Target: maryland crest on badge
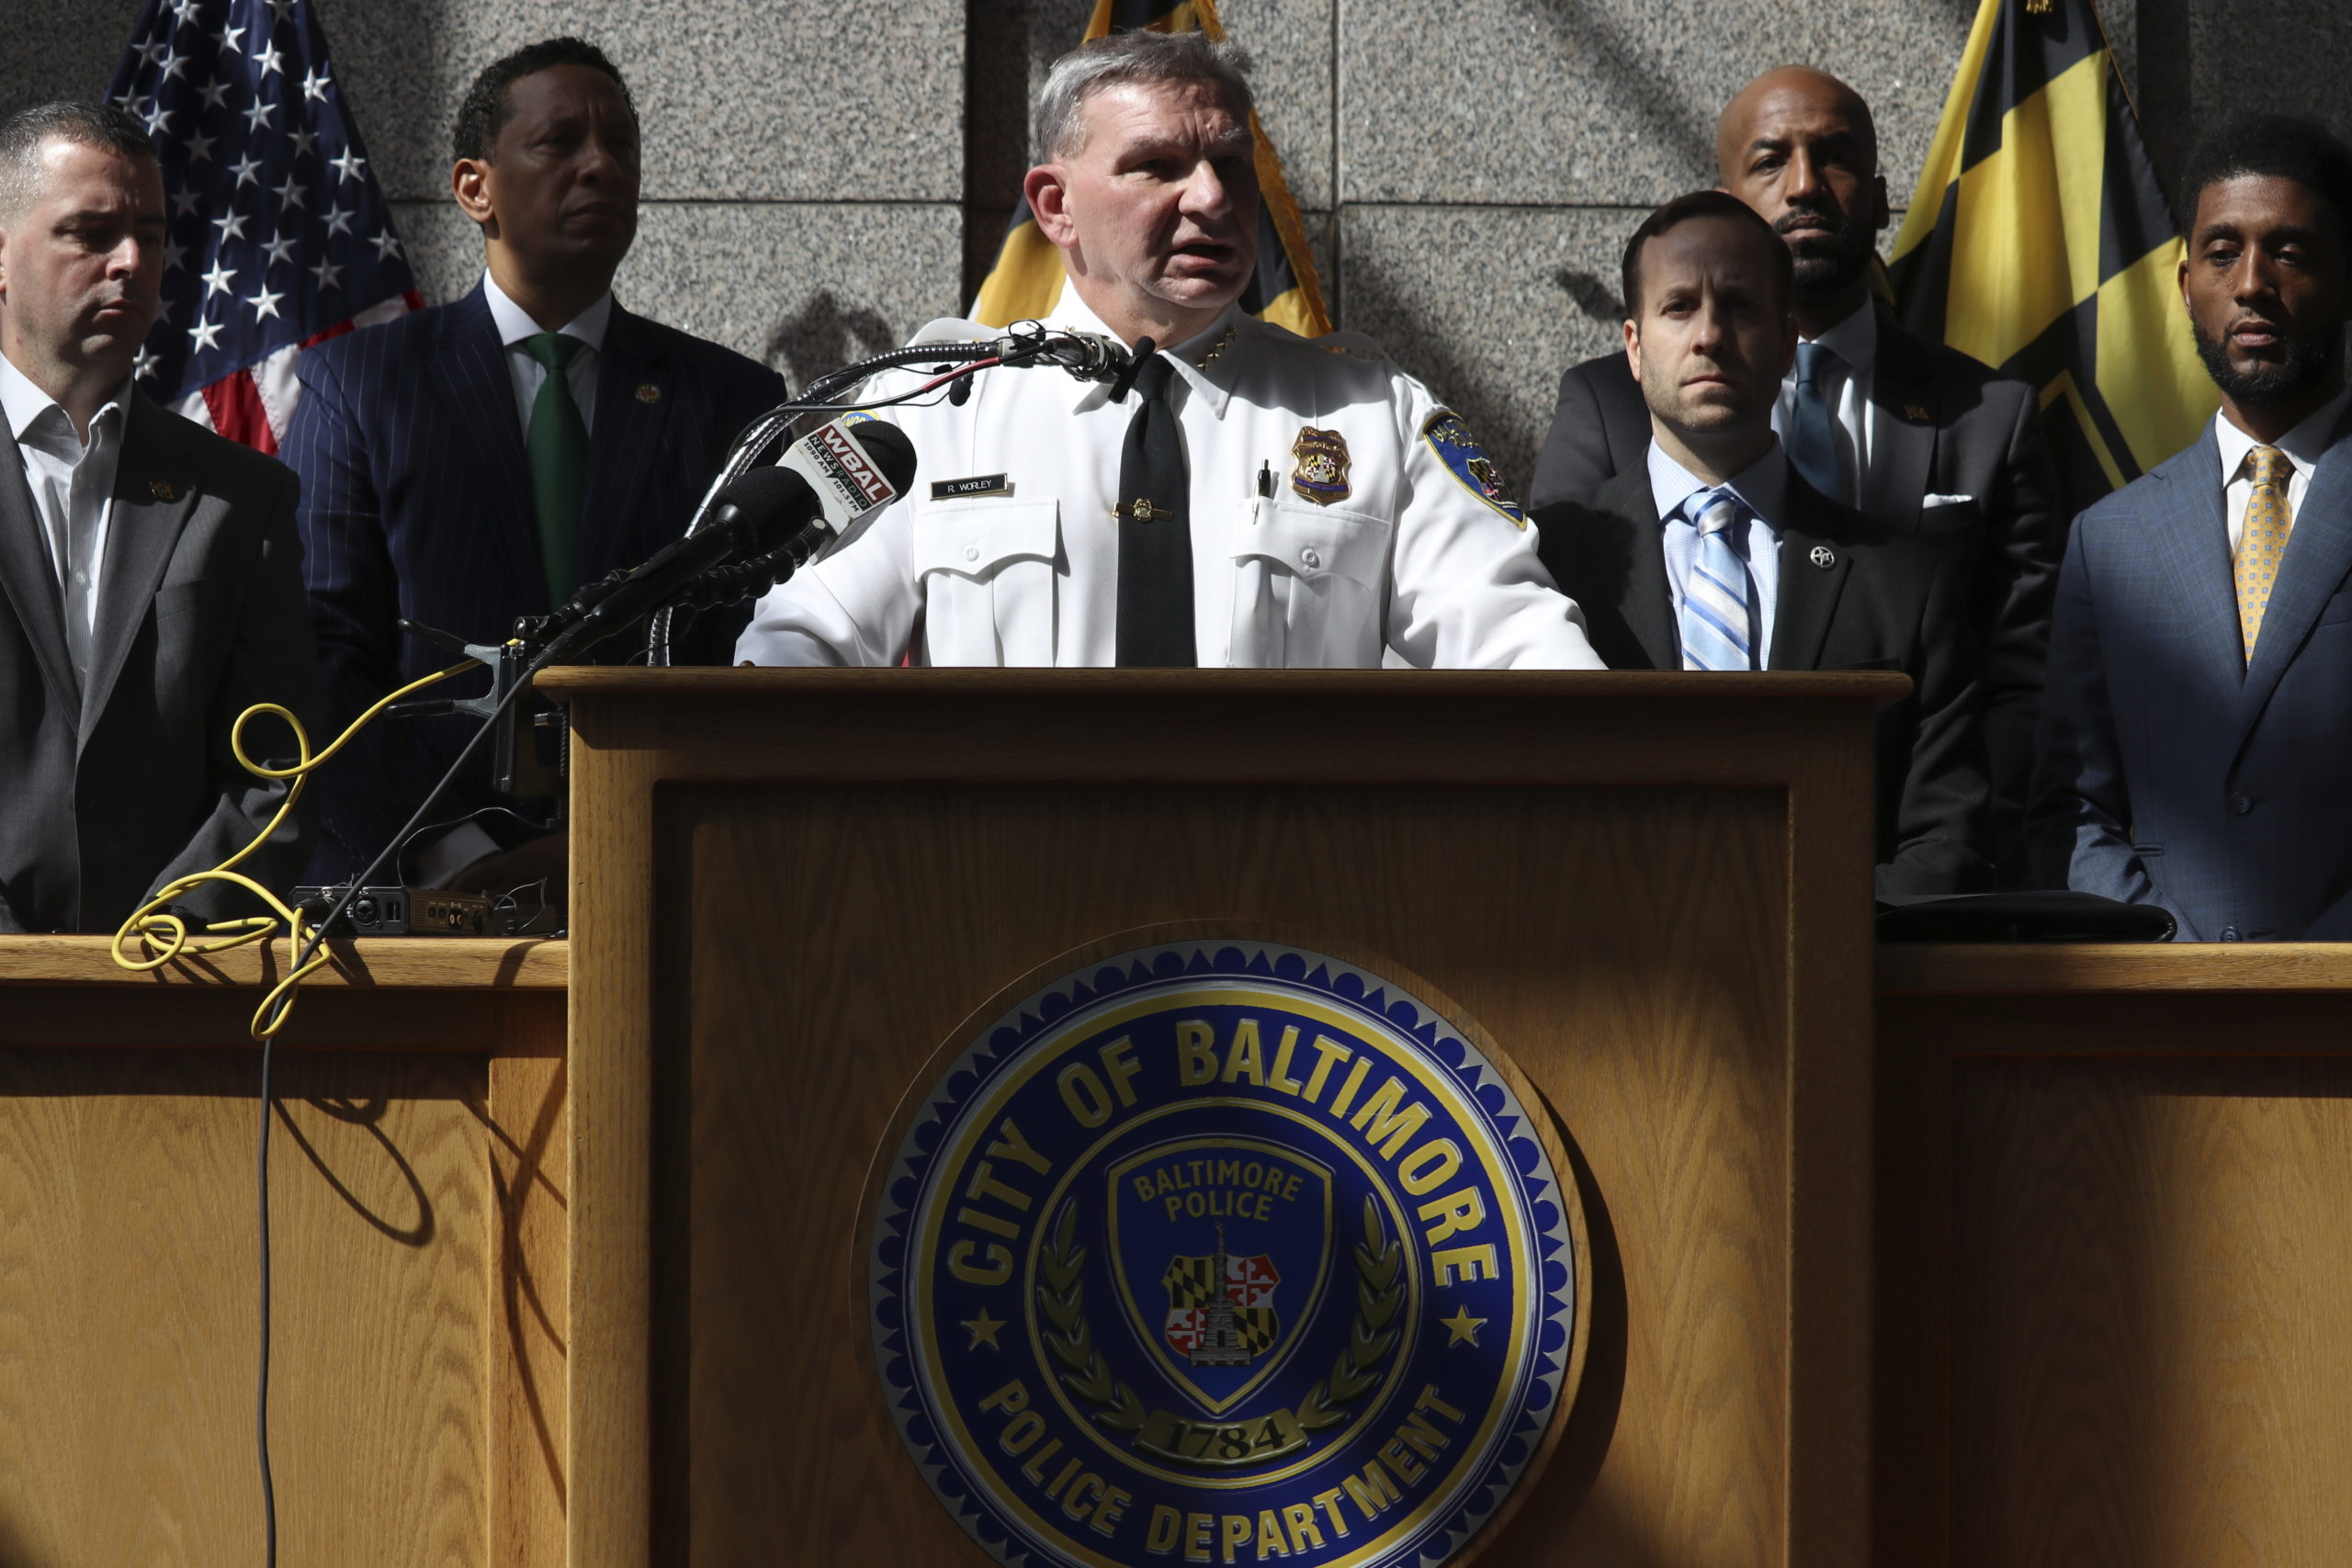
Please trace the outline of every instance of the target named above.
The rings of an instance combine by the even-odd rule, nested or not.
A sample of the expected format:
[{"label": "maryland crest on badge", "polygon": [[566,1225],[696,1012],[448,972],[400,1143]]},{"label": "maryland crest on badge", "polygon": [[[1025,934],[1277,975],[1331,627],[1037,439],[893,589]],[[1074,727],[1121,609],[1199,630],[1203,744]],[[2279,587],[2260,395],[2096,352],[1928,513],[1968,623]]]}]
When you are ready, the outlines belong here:
[{"label": "maryland crest on badge", "polygon": [[1432,452],[1463,487],[1523,530],[1527,523],[1523,510],[1505,496],[1497,468],[1457,414],[1440,408],[1425,423],[1421,434]]},{"label": "maryland crest on badge", "polygon": [[1027,997],[968,1043],[922,1101],[880,1188],[865,1258],[876,1360],[899,1431],[939,1499],[1001,1562],[1109,1567],[1167,1562],[1377,1565],[1441,1562],[1471,1542],[1540,1456],[1573,1390],[1584,1303],[1574,1198],[1502,1062],[1396,981],[1322,954],[1260,941],[1200,940],[1141,949],[1091,964]]},{"label": "maryland crest on badge", "polygon": [[1303,426],[1294,443],[1295,468],[1290,480],[1295,492],[1306,499],[1325,505],[1346,499],[1352,493],[1349,475],[1351,458],[1344,436],[1339,432]]}]

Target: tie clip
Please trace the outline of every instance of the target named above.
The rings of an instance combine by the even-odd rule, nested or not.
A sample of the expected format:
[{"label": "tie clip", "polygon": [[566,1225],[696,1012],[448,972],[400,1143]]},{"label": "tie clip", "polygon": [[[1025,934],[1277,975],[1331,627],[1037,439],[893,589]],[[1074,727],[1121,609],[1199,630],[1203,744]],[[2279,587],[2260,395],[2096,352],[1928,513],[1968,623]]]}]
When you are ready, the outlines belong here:
[{"label": "tie clip", "polygon": [[1114,520],[1130,520],[1140,523],[1147,523],[1171,519],[1176,515],[1173,512],[1158,508],[1148,499],[1139,498],[1123,507],[1114,509],[1111,514]]}]

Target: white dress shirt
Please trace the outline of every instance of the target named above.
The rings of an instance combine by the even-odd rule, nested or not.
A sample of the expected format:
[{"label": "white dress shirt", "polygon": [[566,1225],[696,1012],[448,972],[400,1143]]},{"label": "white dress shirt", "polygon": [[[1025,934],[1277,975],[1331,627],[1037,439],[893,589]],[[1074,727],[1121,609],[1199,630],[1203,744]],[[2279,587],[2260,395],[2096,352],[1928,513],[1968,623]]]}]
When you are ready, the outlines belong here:
[{"label": "white dress shirt", "polygon": [[[1555,590],[1535,554],[1535,532],[1498,494],[1453,417],[1365,337],[1346,332],[1310,341],[1232,309],[1199,336],[1174,348],[1170,396],[1187,454],[1195,654],[1200,667],[1380,667],[1385,653],[1418,668],[1600,668],[1575,606]],[[736,657],[762,664],[941,665],[1102,667],[1116,663],[1119,468],[1136,402],[1109,403],[1106,387],[1042,367],[979,371],[961,408],[941,397],[876,412],[910,435],[922,466],[912,495],[873,514],[838,547],[762,599]],[[1048,320],[1081,331],[1108,333],[1071,288]],[[993,330],[954,321],[927,327],[922,337],[986,338]],[[869,398],[921,384],[896,375],[868,386]]]},{"label": "white dress shirt", "polygon": [[0,354],[0,402],[18,447],[26,479],[40,516],[45,544],[59,581],[69,653],[79,678],[87,680],[114,488],[131,387],[128,381],[93,417],[85,445],[63,408]]},{"label": "white dress shirt", "polygon": [[[1733,525],[1732,547],[1747,563],[1749,576],[1750,638],[1758,670],[1768,669],[1777,599],[1780,536],[1776,525],[1785,505],[1788,463],[1778,439],[1765,456],[1731,479],[1727,486],[1753,513]],[[1657,507],[1676,625],[1679,628],[1689,579],[1700,538],[1695,518],[1686,514],[1686,503],[1693,495],[1716,489],[1693,475],[1653,441],[1648,451],[1648,469]]]},{"label": "white dress shirt", "polygon": [[[1878,338],[1875,307],[1868,301],[1859,310],[1813,340],[1835,356],[1819,376],[1823,395],[1833,414],[1836,444],[1849,506],[1859,506],[1863,481],[1870,470],[1875,417],[1871,400]],[[1774,407],[1774,430],[1784,436],[1793,413],[1797,380],[1793,363]]]},{"label": "white dress shirt", "polygon": [[[545,331],[521,307],[505,295],[486,269],[483,277],[484,295],[502,339],[524,431],[527,435],[533,407],[548,371],[522,344]],[[615,300],[610,290],[560,329],[559,334],[578,339],[587,346],[573,355],[567,367],[567,381],[587,433],[593,436],[596,384],[601,351]]]},{"label": "white dress shirt", "polygon": [[[2347,389],[2298,424],[2275,443],[2293,464],[2286,497],[2290,525],[2298,513],[2312,475],[2352,396],[2352,389]],[[2254,481],[2245,459],[2258,441],[2232,423],[2222,412],[2212,416],[2223,489],[2228,542],[2233,558],[2238,547]]]}]

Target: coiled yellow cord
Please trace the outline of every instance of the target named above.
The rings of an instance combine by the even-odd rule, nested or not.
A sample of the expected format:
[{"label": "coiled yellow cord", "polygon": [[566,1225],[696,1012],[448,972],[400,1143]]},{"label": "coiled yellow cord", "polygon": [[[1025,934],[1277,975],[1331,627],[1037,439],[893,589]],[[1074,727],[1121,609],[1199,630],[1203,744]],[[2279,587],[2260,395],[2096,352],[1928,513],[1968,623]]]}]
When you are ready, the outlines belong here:
[{"label": "coiled yellow cord", "polygon": [[[420,678],[386,695],[356,717],[325,750],[312,757],[307,730],[292,711],[271,702],[244,709],[232,727],[232,752],[248,773],[267,780],[293,779],[294,784],[262,833],[219,866],[183,876],[158,889],[150,900],[128,917],[112,939],[110,952],[117,965],[133,972],[153,971],[181,957],[216,953],[270,937],[283,922],[290,938],[289,956],[296,956],[316,929],[306,927],[301,912],[288,906],[267,887],[233,869],[277,832],[300,799],[311,772],[334,757],[356,734],[391,705],[443,679],[480,667],[470,660]],[[274,912],[220,923],[209,929],[214,932],[234,932],[223,940],[192,942],[185,919],[163,908],[207,882],[227,882],[251,892]],[[315,953],[279,980],[260,1001],[249,1030],[258,1043],[276,1034],[291,1016],[294,994],[300,982],[332,957],[322,942]],[[242,740],[246,723],[266,714],[283,718],[297,737],[297,761],[288,768],[273,769],[248,757]],[[148,958],[132,958],[125,946],[135,936],[150,950]]]}]

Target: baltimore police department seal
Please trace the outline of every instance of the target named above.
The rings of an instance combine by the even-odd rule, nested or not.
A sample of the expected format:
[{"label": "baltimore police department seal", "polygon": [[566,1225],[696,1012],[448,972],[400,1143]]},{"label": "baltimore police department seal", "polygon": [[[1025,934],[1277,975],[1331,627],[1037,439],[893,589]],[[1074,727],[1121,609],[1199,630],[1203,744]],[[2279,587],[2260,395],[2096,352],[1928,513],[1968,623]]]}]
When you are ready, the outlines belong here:
[{"label": "baltimore police department seal", "polygon": [[1035,991],[972,1039],[914,1111],[876,1199],[865,1258],[875,1356],[898,1428],[939,1499],[1005,1564],[1435,1564],[1461,1551],[1503,1506],[1572,1395],[1583,1303],[1577,1211],[1509,1070],[1434,1009],[1389,979],[1312,951],[1219,936],[1119,953]]}]

